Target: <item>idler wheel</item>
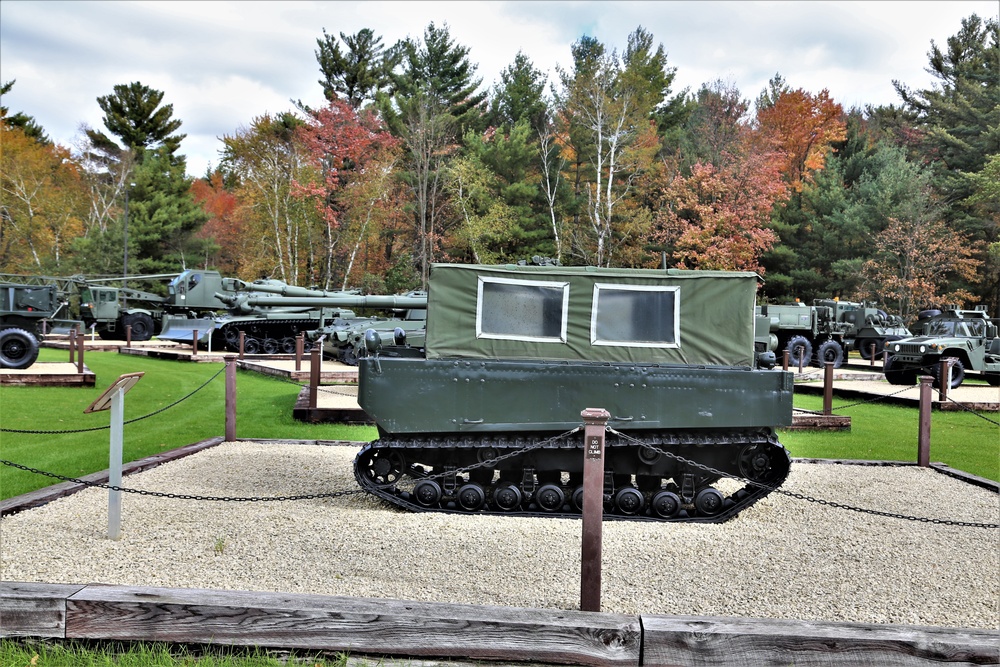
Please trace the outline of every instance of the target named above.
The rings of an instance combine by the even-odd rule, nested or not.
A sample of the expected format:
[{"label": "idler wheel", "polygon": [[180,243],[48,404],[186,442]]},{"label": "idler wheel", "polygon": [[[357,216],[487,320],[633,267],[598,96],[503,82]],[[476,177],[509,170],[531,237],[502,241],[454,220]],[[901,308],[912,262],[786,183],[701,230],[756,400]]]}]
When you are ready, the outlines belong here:
[{"label": "idler wheel", "polygon": [[482,487],[475,483],[471,483],[462,486],[458,492],[458,502],[462,509],[469,511],[476,511],[480,509],[484,506],[486,499],[485,493]]},{"label": "idler wheel", "polygon": [[572,506],[578,511],[583,512],[583,486],[581,485],[575,488],[571,496]]},{"label": "idler wheel", "polygon": [[681,500],[679,496],[673,492],[664,490],[655,494],[652,500],[651,506],[656,515],[662,518],[668,519],[677,515],[681,508]]},{"label": "idler wheel", "polygon": [[517,509],[521,504],[523,497],[519,488],[514,485],[499,486],[494,492],[493,501],[497,508],[503,511],[511,511]]},{"label": "idler wheel", "polygon": [[544,511],[551,512],[559,511],[562,507],[565,501],[565,494],[560,486],[553,484],[546,484],[539,488],[536,494],[536,500],[538,504]]},{"label": "idler wheel", "polygon": [[413,495],[418,504],[424,507],[432,507],[437,506],[441,499],[442,493],[440,485],[435,480],[422,480],[415,485],[413,491]]},{"label": "idler wheel", "polygon": [[644,498],[641,492],[632,487],[625,487],[618,491],[615,496],[615,505],[619,512],[626,515],[633,515],[637,514],[643,509],[644,503]]},{"label": "idler wheel", "polygon": [[724,496],[716,488],[705,488],[698,492],[695,498],[695,506],[700,515],[712,516],[720,512],[724,505]]},{"label": "idler wheel", "polygon": [[400,478],[405,465],[405,461],[401,453],[397,451],[386,452],[377,449],[367,454],[367,460],[363,461],[365,476],[377,486],[390,486],[396,483]]}]

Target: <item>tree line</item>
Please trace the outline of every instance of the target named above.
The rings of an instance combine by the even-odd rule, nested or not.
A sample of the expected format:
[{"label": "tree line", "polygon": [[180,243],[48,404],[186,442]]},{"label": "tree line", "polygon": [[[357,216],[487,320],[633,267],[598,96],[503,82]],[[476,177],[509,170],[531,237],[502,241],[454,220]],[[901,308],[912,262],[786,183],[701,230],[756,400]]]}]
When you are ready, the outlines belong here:
[{"label": "tree line", "polygon": [[906,317],[932,305],[983,303],[1000,314],[1000,53],[997,20],[971,15],[945,45],[930,44],[927,71],[936,79],[931,88],[914,90],[894,80],[900,104],[845,109],[828,94],[793,88],[777,73],[752,102],[731,81],[708,81],[696,91],[673,89],[676,71],[651,33],[638,26],[622,53],[589,36],[571,45],[572,64],[549,80],[522,51],[488,88],[464,46],[453,39],[447,25],[428,24],[421,36],[387,46],[371,29],[318,37],[315,51],[324,103],[314,107],[300,101],[281,113],[263,114],[221,138],[220,162],[201,178],[189,179],[180,146],[184,136],[164,93],[134,81],[98,98],[105,130],[87,128],[74,148],[55,145],[30,115],[0,106],[0,272],[38,274],[121,274],[126,236],[130,273],[160,273],[201,266],[248,280],[267,277],[324,289],[358,287],[369,293],[392,293],[426,285],[431,262],[508,263],[543,255],[565,264],[758,271],[765,279],[760,300],[776,303],[834,297],[871,300]]}]

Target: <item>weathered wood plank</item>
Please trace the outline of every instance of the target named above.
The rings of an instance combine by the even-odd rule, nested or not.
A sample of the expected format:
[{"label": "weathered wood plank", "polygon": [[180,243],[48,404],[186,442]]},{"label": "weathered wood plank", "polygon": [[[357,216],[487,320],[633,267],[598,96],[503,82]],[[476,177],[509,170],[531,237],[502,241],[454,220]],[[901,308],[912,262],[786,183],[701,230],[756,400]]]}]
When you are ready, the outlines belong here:
[{"label": "weathered wood plank", "polygon": [[945,663],[974,665],[997,664],[1000,659],[1000,635],[987,630],[782,620],[643,615],[643,666],[751,667],[764,664],[793,664],[797,667],[840,665],[855,667],[912,667]]},{"label": "weathered wood plank", "polygon": [[641,631],[638,616],[551,610],[525,609],[309,595],[229,591],[108,586],[88,586],[67,600],[66,635],[71,638],[229,644],[358,652],[376,655],[396,655],[540,662],[579,665],[639,665]]},{"label": "weathered wood plank", "polygon": [[82,585],[53,584],[22,582],[0,582],[0,636],[5,638],[23,636],[54,638],[65,638],[66,598],[85,587]]}]

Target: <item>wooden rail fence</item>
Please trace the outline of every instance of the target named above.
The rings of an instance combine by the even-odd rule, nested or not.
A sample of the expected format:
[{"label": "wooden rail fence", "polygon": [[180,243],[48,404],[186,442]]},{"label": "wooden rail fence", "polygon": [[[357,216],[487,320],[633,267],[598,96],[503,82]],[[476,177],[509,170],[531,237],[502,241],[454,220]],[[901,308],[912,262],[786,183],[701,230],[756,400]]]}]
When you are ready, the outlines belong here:
[{"label": "wooden rail fence", "polygon": [[121,641],[137,641],[334,651],[368,655],[576,665],[742,666],[778,664],[910,667],[920,665],[1000,663],[1000,635],[988,630],[778,620],[618,614],[401,601],[303,594],[117,586],[0,582],[0,636]]}]

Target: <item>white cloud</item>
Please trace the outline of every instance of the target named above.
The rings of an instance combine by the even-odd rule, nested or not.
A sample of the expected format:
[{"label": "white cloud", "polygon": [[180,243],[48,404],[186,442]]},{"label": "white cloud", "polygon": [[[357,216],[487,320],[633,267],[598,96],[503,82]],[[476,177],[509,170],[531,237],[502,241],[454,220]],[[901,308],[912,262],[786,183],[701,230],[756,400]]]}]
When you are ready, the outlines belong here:
[{"label": "white cloud", "polygon": [[314,54],[323,29],[333,35],[372,28],[388,46],[405,37],[420,38],[427,23],[447,24],[455,41],[468,48],[484,86],[491,86],[520,49],[553,81],[556,66],[569,67],[571,43],[588,34],[621,52],[629,34],[641,25],[665,46],[669,64],[676,68],[674,92],[720,79],[733,81],[747,99],[754,99],[777,71],[790,85],[817,92],[825,87],[844,107],[899,103],[891,82],[896,78],[912,88],[928,88],[933,81],[924,70],[932,39],[941,45],[960,28],[961,19],[970,15],[997,16],[996,0],[881,2],[632,2],[628,1],[404,2],[55,2],[35,0],[3,0],[0,28],[0,79],[18,81],[3,105],[33,115],[55,141],[70,145],[81,123],[98,128],[103,124],[96,97],[111,93],[115,84],[137,81],[164,92],[188,136],[182,145],[192,175],[201,175],[209,163],[218,163],[219,139],[260,115],[292,109],[291,99],[320,104],[319,73]]}]

